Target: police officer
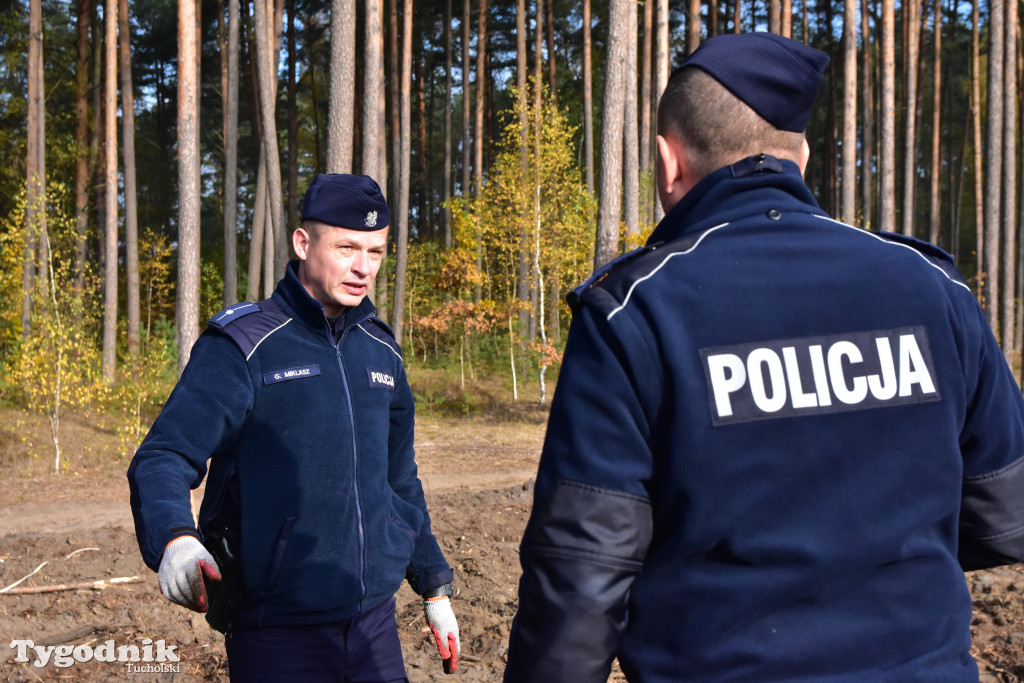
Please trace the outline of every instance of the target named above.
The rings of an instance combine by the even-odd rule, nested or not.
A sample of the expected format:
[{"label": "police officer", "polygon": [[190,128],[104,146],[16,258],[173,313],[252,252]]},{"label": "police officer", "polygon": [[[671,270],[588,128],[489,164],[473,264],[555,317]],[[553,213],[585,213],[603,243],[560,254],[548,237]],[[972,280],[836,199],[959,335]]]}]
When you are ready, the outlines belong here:
[{"label": "police officer", "polygon": [[534,507],[521,548],[522,576],[505,681],[605,681],[615,657],[630,681],[976,681],[979,673],[969,651],[972,604],[962,571],[1024,559],[1024,402],[977,303],[946,255],[930,245],[855,228],[832,220],[819,208],[801,177],[809,154],[803,133],[828,58],[816,49],[770,34],[729,34],[707,40],[671,78],[659,105],[657,185],[666,214],[644,248],[617,261],[573,293],[574,314],[536,483]]},{"label": "police officer", "polygon": [[[192,350],[189,364],[130,465],[128,474],[138,542],[147,565],[158,572],[161,591],[170,600],[202,613],[210,609],[210,622],[228,633],[226,645],[232,681],[406,681],[395,617],[395,594],[404,578],[424,600],[426,620],[435,635],[446,673],[456,670],[460,633],[450,603],[453,575],[433,535],[413,452],[413,400],[398,345],[367,296],[385,254],[390,212],[378,185],[369,176],[318,174],[305,195],[301,227],[295,230],[291,242],[297,255],[269,300],[232,306],[213,317]],[[190,512],[189,491],[202,483],[208,458],[211,464],[197,529]]]}]

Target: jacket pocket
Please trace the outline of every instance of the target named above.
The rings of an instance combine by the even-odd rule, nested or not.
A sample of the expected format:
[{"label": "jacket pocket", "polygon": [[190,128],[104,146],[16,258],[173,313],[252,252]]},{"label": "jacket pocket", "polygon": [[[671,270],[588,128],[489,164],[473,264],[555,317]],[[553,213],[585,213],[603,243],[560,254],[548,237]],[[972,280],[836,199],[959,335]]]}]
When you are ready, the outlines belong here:
[{"label": "jacket pocket", "polygon": [[297,517],[295,516],[289,516],[285,520],[275,546],[265,585],[265,591],[269,593],[274,591],[278,579],[290,536],[294,527]]}]

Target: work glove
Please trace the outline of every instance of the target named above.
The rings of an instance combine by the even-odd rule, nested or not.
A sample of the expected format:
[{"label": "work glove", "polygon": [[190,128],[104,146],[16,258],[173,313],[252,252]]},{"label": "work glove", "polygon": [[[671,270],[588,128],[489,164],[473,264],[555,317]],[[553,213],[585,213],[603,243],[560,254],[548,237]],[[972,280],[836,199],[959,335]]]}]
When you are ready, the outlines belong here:
[{"label": "work glove", "polygon": [[205,581],[218,581],[222,578],[216,561],[199,540],[192,536],[181,536],[171,541],[166,547],[158,571],[158,576],[161,593],[171,601],[197,612],[206,612],[210,606]]},{"label": "work glove", "polygon": [[442,661],[443,669],[446,674],[451,674],[456,671],[460,649],[458,624],[449,600],[447,596],[428,598],[424,600],[424,607],[426,620],[435,638]]}]

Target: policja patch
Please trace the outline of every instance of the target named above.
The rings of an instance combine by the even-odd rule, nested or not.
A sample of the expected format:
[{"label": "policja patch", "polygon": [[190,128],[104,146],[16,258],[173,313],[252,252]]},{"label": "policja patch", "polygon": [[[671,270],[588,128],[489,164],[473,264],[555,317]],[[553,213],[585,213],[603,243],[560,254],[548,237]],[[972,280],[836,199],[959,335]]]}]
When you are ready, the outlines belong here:
[{"label": "policja patch", "polygon": [[851,411],[940,400],[927,331],[922,325],[897,329],[770,341],[701,349],[701,356],[707,382],[713,425],[719,426],[756,420]]}]

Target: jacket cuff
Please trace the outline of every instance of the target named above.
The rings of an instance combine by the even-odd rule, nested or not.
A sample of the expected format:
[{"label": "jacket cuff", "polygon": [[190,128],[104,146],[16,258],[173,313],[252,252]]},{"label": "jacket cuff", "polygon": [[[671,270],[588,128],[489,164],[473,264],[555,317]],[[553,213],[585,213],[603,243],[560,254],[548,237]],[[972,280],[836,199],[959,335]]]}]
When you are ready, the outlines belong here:
[{"label": "jacket cuff", "polygon": [[440,571],[423,576],[418,575],[411,566],[407,570],[406,578],[414,592],[421,596],[449,583],[453,581],[454,575],[452,569],[447,567]]}]

